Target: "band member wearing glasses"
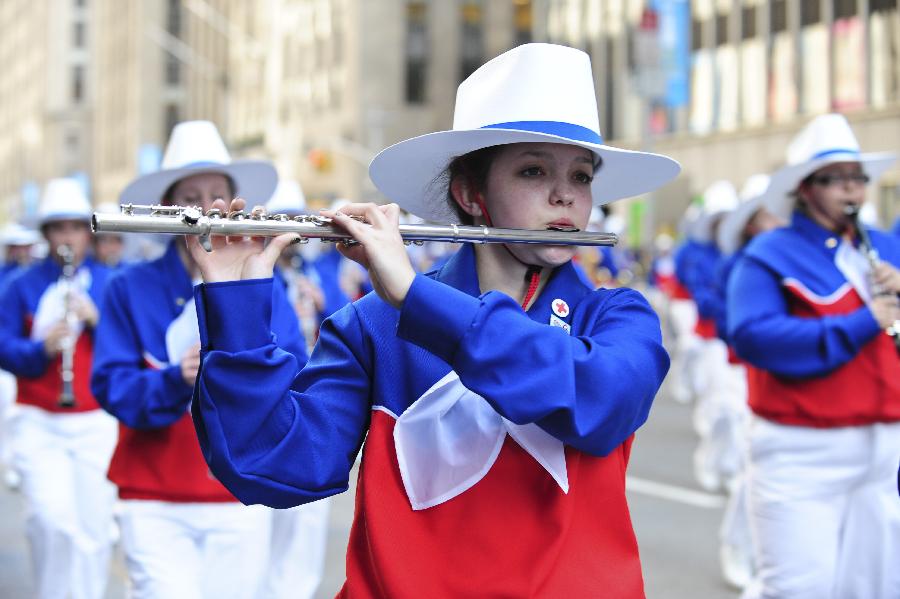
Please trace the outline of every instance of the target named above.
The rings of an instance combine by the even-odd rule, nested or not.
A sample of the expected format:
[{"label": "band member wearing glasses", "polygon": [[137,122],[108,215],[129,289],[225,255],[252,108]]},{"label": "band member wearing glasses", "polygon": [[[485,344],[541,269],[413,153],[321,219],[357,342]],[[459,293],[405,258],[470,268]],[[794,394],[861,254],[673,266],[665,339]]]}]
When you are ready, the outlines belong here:
[{"label": "band member wearing glasses", "polygon": [[[255,598],[268,556],[270,515],[264,508],[243,506],[208,470],[193,430],[189,408],[200,362],[197,317],[191,289],[199,273],[183,242],[173,239],[164,255],[156,260],[126,267],[111,279],[104,303],[104,317],[98,328],[92,388],[103,407],[120,421],[120,436],[109,470],[109,478],[119,486],[121,538],[133,597]],[[208,209],[215,199],[241,193],[262,203],[272,194],[278,178],[271,163],[260,161],[232,161],[213,123],[206,121],[189,121],[174,127],[160,170],[135,179],[120,195],[120,203],[151,202]],[[280,285],[271,290],[273,309],[266,325],[277,337],[279,348],[301,365],[306,357],[298,323]],[[246,315],[235,314],[233,325],[240,328]]]},{"label": "band member wearing glasses", "polygon": [[776,212],[791,216],[791,225],[759,236],[748,245],[729,278],[727,319],[730,338],[739,356],[748,362],[749,405],[753,414],[749,434],[748,484],[751,527],[758,575],[745,591],[745,597],[839,598],[887,598],[900,596],[900,502],[896,495],[897,457],[900,453],[900,357],[885,328],[900,318],[897,295],[900,290],[900,242],[876,231],[869,233],[881,264],[870,263],[863,251],[855,224],[845,211],[859,208],[865,200],[866,183],[878,178],[894,161],[894,154],[861,154],[858,142],[844,116],[829,113],[812,120],[787,147],[787,165],[772,176],[769,193],[781,200]]},{"label": "band member wearing glasses", "polygon": [[[273,263],[292,235],[281,236],[265,248],[260,241],[215,239],[212,254],[187,240],[206,282],[195,291],[203,341],[203,359],[193,406],[195,425],[211,469],[243,502],[287,507],[345,491],[356,455],[365,439],[342,597],[530,597],[643,596],[642,568],[625,498],[625,472],[633,433],[644,422],[669,364],[656,315],[641,295],[630,289],[594,289],[572,264],[573,246],[513,244],[465,245],[437,271],[416,275],[398,231],[400,207],[430,221],[531,229],[586,229],[592,206],[655,189],[675,177],[680,167],[668,157],[611,148],[601,140],[590,59],[580,50],[547,44],[527,44],[506,52],[481,67],[459,86],[453,130],[412,138],[382,151],[369,167],[373,181],[396,205],[352,204],[328,214],[360,243],[341,250],[368,269],[375,291],[326,319],[309,363],[301,370],[295,358],[277,348],[267,327]],[[232,314],[244,314],[242,326],[229,326]]]},{"label": "band member wearing glasses", "polygon": [[[27,513],[26,530],[29,543],[35,596],[40,599],[72,596],[99,599],[105,596],[112,545],[114,487],[105,477],[116,438],[116,422],[100,409],[89,388],[94,338],[101,299],[110,271],[89,256],[91,206],[78,181],[66,178],[50,180],[45,187],[39,211],[41,231],[48,244],[49,256],[13,274],[0,295],[0,367],[17,376],[17,404],[10,426],[13,466],[19,475]],[[64,386],[63,377],[72,383]]]}]

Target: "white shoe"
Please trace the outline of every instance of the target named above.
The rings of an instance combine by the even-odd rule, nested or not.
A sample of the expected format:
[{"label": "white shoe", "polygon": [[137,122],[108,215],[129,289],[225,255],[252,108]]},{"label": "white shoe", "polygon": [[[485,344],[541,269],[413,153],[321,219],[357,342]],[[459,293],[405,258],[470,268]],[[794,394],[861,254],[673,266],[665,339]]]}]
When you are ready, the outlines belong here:
[{"label": "white shoe", "polygon": [[16,491],[20,488],[21,484],[21,475],[15,469],[11,468],[7,468],[4,472],[3,478],[6,485],[8,489],[12,491]]},{"label": "white shoe", "polygon": [[739,590],[743,590],[752,581],[753,571],[752,558],[747,551],[734,545],[728,544],[723,544],[720,548],[720,566],[724,580],[731,586]]}]

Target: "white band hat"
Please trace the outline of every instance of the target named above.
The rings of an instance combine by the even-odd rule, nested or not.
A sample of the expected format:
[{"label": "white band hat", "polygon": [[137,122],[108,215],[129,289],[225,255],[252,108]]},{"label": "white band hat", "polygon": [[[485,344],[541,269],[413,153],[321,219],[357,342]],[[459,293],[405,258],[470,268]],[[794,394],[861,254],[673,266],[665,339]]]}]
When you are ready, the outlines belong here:
[{"label": "white band hat", "polygon": [[71,178],[56,178],[48,181],[45,185],[38,212],[38,219],[41,227],[51,222],[67,220],[90,221],[92,216],[91,204],[86,196],[82,185],[78,180]]},{"label": "white band hat", "polygon": [[700,215],[691,227],[689,234],[690,238],[698,242],[706,243],[714,241],[712,228],[716,218],[726,212],[734,210],[738,205],[740,200],[733,184],[726,180],[718,180],[710,184],[702,194],[703,202]]},{"label": "white band hat", "polygon": [[293,180],[280,180],[271,199],[265,205],[266,211],[270,214],[285,214],[291,216],[303,215],[307,213],[305,196],[299,183]]},{"label": "white band hat", "polygon": [[234,184],[234,192],[246,200],[249,205],[264,205],[275,189],[278,179],[276,170],[270,162],[259,160],[232,160],[215,125],[209,121],[185,121],[177,124],[173,129],[165,151],[160,170],[141,176],[129,183],[120,195],[120,203],[149,204],[159,203],[168,189],[179,180],[198,174],[215,173],[227,175]]},{"label": "white band hat", "polygon": [[717,233],[717,243],[723,254],[732,254],[740,248],[742,240],[742,233],[747,224],[758,211],[763,208],[771,210],[772,202],[772,196],[767,193],[771,177],[761,172],[750,176],[745,182],[740,191],[741,204],[735,209],[724,216]]},{"label": "white band hat", "polygon": [[33,245],[40,242],[41,238],[38,232],[26,227],[20,223],[14,222],[9,222],[0,231],[0,246],[24,246]]},{"label": "white band hat", "polygon": [[460,219],[446,200],[447,181],[440,181],[452,159],[479,149],[499,145],[524,142],[560,143],[580,146],[590,150],[603,162],[590,187],[595,206],[653,191],[676,177],[681,167],[673,159],[656,154],[626,150],[605,145],[599,129],[598,111],[590,59],[585,52],[569,47],[542,43],[532,43],[516,47],[487,62],[460,84],[456,98],[453,129],[414,137],[386,148],[373,159],[369,169],[371,179],[383,194],[409,212],[430,221],[456,223]]},{"label": "white band hat", "polygon": [[858,162],[872,182],[876,180],[896,161],[897,155],[891,152],[869,153],[861,153],[858,141],[845,117],[837,112],[818,116],[806,125],[793,139],[787,148],[787,158],[786,165],[772,175],[769,191],[773,197],[773,211],[779,216],[788,219],[793,211],[795,199],[793,193],[804,179],[818,170],[830,164],[844,162]]}]

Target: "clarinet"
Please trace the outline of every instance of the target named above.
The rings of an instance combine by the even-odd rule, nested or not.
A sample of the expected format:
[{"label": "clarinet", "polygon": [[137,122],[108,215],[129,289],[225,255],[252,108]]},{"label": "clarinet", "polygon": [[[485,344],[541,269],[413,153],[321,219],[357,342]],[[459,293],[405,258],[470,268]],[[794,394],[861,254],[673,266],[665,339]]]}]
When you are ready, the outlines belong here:
[{"label": "clarinet", "polygon": [[62,408],[72,408],[76,405],[73,388],[74,376],[74,353],[76,340],[73,334],[78,320],[73,308],[75,268],[74,255],[70,247],[66,245],[60,245],[56,251],[62,262],[62,272],[59,283],[63,286],[64,294],[64,318],[69,329],[68,333],[61,341],[61,359],[60,372],[62,383],[62,389],[58,404]]},{"label": "clarinet", "polygon": [[[849,205],[845,207],[844,212],[850,219],[854,226],[860,238],[860,244],[867,259],[870,267],[873,273],[881,262],[877,249],[874,248],[869,234],[865,227],[859,222],[859,206],[855,205]],[[899,356],[900,356],[900,320],[895,320],[884,332],[892,337]],[[890,293],[879,286],[873,283],[871,291],[873,296],[879,296],[890,295]]]}]

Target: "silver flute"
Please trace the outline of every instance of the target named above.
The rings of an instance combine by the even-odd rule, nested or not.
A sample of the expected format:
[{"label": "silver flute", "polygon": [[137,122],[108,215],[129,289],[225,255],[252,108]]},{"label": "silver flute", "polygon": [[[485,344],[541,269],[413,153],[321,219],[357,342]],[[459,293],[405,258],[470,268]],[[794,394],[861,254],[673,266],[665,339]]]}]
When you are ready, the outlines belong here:
[{"label": "silver flute", "polygon": [[[856,205],[847,205],[844,209],[845,215],[849,217],[859,235],[861,247],[868,261],[870,268],[873,273],[881,262],[877,249],[873,245],[869,233],[859,219],[860,206]],[[899,356],[900,354],[900,319],[892,323],[885,331],[888,335],[892,337]],[[873,296],[877,296],[890,295],[891,293],[872,283],[871,292]]]},{"label": "silver flute", "polygon": [[[204,248],[211,252],[210,236],[247,236],[272,237],[286,233],[296,233],[304,243],[312,238],[346,244],[356,243],[351,235],[334,226],[329,218],[315,215],[303,215],[292,217],[282,214],[270,214],[257,210],[247,213],[243,211],[224,212],[215,208],[204,213],[196,207],[124,204],[119,214],[93,213],[92,228],[94,232],[124,233],[128,232],[166,234],[197,235]],[[399,226],[401,236],[406,243],[422,244],[426,241],[489,243],[520,243],[554,245],[613,246],[619,241],[615,234],[583,231],[573,228],[557,228],[541,230],[510,229],[482,226],[418,224]]]},{"label": "silver flute", "polygon": [[73,303],[74,299],[75,272],[74,255],[72,249],[67,245],[59,245],[56,252],[62,261],[62,271],[59,282],[64,288],[64,318],[68,327],[69,331],[60,343],[61,355],[60,372],[62,384],[61,394],[57,404],[63,408],[71,408],[75,406],[75,399],[73,386],[74,380],[74,355],[76,340],[73,332],[77,324],[77,316],[74,311]]}]

